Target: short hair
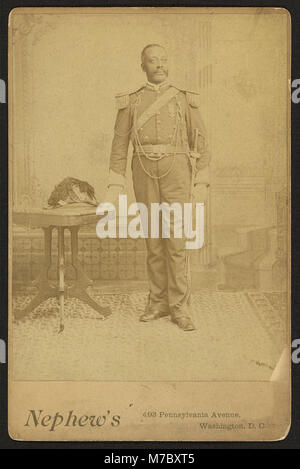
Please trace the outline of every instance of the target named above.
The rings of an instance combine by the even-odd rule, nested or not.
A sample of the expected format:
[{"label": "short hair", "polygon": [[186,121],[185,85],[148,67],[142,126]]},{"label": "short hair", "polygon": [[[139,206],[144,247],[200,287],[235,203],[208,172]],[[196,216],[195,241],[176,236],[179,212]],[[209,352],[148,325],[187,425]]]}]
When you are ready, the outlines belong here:
[{"label": "short hair", "polygon": [[141,53],[141,60],[142,64],[144,61],[144,57],[147,50],[152,47],[159,47],[165,50],[166,50],[165,47],[160,44],[154,43],[150,44],[149,44],[144,47]]}]

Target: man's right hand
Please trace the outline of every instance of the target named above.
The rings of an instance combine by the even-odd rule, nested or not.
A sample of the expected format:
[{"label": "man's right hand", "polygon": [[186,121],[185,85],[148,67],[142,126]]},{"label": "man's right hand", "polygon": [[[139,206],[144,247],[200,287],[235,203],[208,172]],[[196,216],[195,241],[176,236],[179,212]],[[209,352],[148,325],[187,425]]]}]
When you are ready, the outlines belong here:
[{"label": "man's right hand", "polygon": [[110,203],[115,205],[117,204],[119,199],[119,195],[124,193],[124,186],[117,184],[113,184],[109,185],[104,196],[104,201],[103,199],[102,203]]}]

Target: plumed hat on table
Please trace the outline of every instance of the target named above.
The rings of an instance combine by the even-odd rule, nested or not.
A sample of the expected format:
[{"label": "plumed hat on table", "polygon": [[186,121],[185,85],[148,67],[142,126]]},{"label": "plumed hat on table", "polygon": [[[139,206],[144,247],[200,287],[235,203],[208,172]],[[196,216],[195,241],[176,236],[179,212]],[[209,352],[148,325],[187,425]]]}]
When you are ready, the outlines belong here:
[{"label": "plumed hat on table", "polygon": [[98,205],[97,201],[95,197],[95,193],[94,189],[88,182],[84,181],[71,177],[67,177],[57,185],[55,187],[50,196],[48,200],[48,204],[49,208],[55,208],[69,204],[80,203],[84,203],[92,205]]}]

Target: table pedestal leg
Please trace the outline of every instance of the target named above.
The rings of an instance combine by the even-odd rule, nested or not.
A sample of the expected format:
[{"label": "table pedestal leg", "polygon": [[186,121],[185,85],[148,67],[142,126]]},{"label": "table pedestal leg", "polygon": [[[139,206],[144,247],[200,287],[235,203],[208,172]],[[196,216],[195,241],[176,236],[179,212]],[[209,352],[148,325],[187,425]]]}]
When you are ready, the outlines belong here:
[{"label": "table pedestal leg", "polygon": [[44,232],[44,260],[41,272],[39,277],[36,282],[38,286],[39,291],[36,295],[24,309],[15,311],[13,316],[17,319],[20,319],[27,315],[43,302],[49,298],[58,296],[56,289],[50,286],[48,280],[48,272],[51,265],[51,255],[52,235],[52,231],[53,227],[49,227],[47,228],[43,228]]},{"label": "table pedestal leg", "polygon": [[81,265],[78,259],[78,235],[79,227],[70,227],[71,237],[71,248],[72,264],[75,269],[76,273],[76,280],[74,284],[68,289],[68,297],[75,297],[91,306],[95,310],[105,317],[109,316],[111,312],[110,308],[101,306],[89,296],[86,290],[88,286],[92,285],[92,282],[87,276],[83,270]]},{"label": "table pedestal leg", "polygon": [[64,305],[65,283],[65,260],[64,237],[64,227],[58,227],[58,285],[59,307],[60,325],[59,332],[62,332],[64,329]]},{"label": "table pedestal leg", "polygon": [[[58,289],[51,286],[48,280],[48,272],[51,265],[51,256],[52,234],[53,227],[43,228],[44,232],[44,261],[40,276],[36,282],[38,286],[39,290],[37,294],[23,310],[18,310],[14,312],[15,319],[21,319],[27,315],[43,302],[49,298],[58,296],[59,300],[60,331],[64,330],[64,317],[65,283],[65,260],[64,233],[65,227],[58,227]],[[92,282],[85,273],[78,259],[78,235],[79,227],[75,226],[70,228],[71,236],[72,264],[76,272],[76,280],[68,290],[68,296],[77,298],[86,303],[98,312],[105,317],[109,316],[111,312],[110,308],[101,306],[89,296],[86,290],[88,286],[92,285]]]}]

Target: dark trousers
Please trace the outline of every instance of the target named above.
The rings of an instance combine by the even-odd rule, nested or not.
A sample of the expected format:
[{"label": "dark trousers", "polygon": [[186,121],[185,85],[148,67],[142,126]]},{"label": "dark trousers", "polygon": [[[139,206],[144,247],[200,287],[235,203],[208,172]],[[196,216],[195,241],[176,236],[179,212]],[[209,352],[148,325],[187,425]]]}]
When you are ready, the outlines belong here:
[{"label": "dark trousers", "polygon": [[[147,267],[150,292],[150,307],[162,311],[169,311],[173,314],[186,312],[190,303],[191,285],[188,250],[185,249],[185,241],[183,222],[183,204],[190,202],[191,180],[191,168],[188,155],[183,154],[168,155],[157,161],[151,161],[144,156],[140,156],[144,170],[138,156],[134,154],[132,162],[133,184],[137,202],[145,204],[148,209],[148,238],[146,238],[147,254]],[[176,203],[181,204],[182,212],[182,218],[171,217],[170,238],[163,238],[161,230],[158,238],[151,238],[151,203],[160,203],[165,202],[169,204]],[[174,238],[174,228],[177,223],[182,224],[182,238]],[[153,176],[162,176],[170,169],[169,173],[160,179],[152,178],[146,174],[145,170]],[[161,217],[160,222],[160,231],[162,221]]]}]

